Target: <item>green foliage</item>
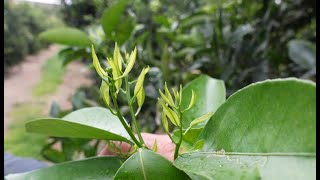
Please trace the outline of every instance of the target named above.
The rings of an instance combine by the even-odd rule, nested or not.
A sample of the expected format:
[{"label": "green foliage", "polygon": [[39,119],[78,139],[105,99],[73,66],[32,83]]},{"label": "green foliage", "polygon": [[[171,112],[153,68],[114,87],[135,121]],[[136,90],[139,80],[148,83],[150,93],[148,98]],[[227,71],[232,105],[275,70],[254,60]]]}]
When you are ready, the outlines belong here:
[{"label": "green foliage", "polygon": [[[114,100],[107,103],[100,100],[95,100],[101,105],[111,106],[118,110],[115,114],[122,115],[117,117],[123,121],[125,116],[133,130],[139,129],[135,122],[132,109],[134,100],[125,96],[129,89],[127,85],[135,82],[120,78],[123,72],[116,56],[110,58],[111,46],[115,41],[120,42],[119,50],[131,49],[138,44],[138,60],[130,72],[130,77],[137,77],[144,66],[150,65],[149,75],[144,79],[147,90],[140,94],[145,106],[137,110],[142,120],[141,125],[155,131],[157,127],[154,122],[160,122],[159,113],[156,108],[151,109],[156,102],[158,88],[163,89],[163,80],[170,85],[189,82],[200,74],[206,74],[219,79],[212,90],[211,84],[190,82],[195,84],[193,88],[183,91],[182,98],[184,109],[190,105],[193,89],[196,99],[195,107],[185,112],[188,123],[178,122],[174,116],[161,116],[165,131],[170,133],[167,117],[174,125],[184,127],[174,131],[173,141],[183,141],[175,145],[181,145],[186,151],[207,150],[209,155],[223,157],[214,161],[206,162],[204,166],[192,167],[191,160],[195,162],[204,162],[208,155],[193,154],[179,156],[174,164],[194,179],[227,177],[237,174],[250,178],[275,179],[298,177],[313,177],[315,152],[310,147],[316,144],[312,141],[307,144],[305,139],[314,135],[315,98],[312,94],[315,89],[315,85],[307,86],[300,80],[285,80],[274,83],[264,82],[249,86],[237,92],[224,102],[226,97],[250,83],[277,77],[299,77],[314,80],[316,68],[309,68],[314,62],[313,48],[315,40],[315,7],[313,2],[291,1],[282,1],[279,5],[272,1],[255,2],[239,1],[218,2],[201,1],[197,2],[181,1],[160,2],[156,1],[134,1],[127,5],[126,1],[117,1],[107,6],[100,20],[101,26],[93,26],[86,29],[90,38],[95,42],[96,57],[100,67],[100,77],[96,74],[97,83],[102,84],[100,78],[105,79],[102,88],[104,93],[110,93],[110,96],[104,96],[104,100],[116,98],[116,105]],[[81,57],[88,58],[92,54],[84,47],[74,46],[66,50],[66,64],[79,57],[78,52],[82,53]],[[211,111],[215,113],[210,119],[188,129],[188,125],[197,118]],[[168,107],[167,112],[178,112],[175,106],[170,106],[171,100],[167,92],[162,95],[163,107]],[[286,137],[290,140],[286,143],[274,145],[275,135],[282,133],[290,131]],[[232,100],[247,89],[257,93],[243,95],[234,104]],[[279,154],[267,154],[272,146],[286,151]],[[296,147],[309,147],[307,155],[306,148],[301,150],[302,155],[287,150]],[[304,122],[303,117],[309,117],[310,127],[296,125]],[[236,156],[237,151],[234,146],[248,150],[240,153],[249,153]],[[266,167],[260,167],[266,158],[271,161],[266,163]],[[298,170],[292,175],[288,174],[290,168]],[[291,43],[298,39],[309,43]],[[254,89],[263,83],[266,88]],[[255,158],[250,158],[253,153],[260,153]],[[259,141],[259,133],[266,138]],[[173,93],[172,97],[179,97],[179,93]],[[228,160],[241,158],[234,163]],[[308,106],[302,102],[312,102]],[[226,154],[221,149],[231,151]],[[212,165],[222,165],[222,169]],[[293,143],[292,138],[300,140]],[[283,166],[276,169],[276,164]],[[124,67],[128,65],[124,59]],[[215,80],[208,77],[209,82]],[[125,90],[120,88],[126,84]],[[291,96],[284,95],[288,91]],[[307,172],[311,176],[303,176]],[[106,85],[111,88],[106,91]],[[210,95],[215,95],[214,101]],[[308,130],[311,135],[305,135]],[[98,61],[107,58],[107,61]],[[240,143],[242,140],[249,143]],[[295,130],[302,127],[303,130]]]},{"label": "green foliage", "polygon": [[[180,154],[172,163],[156,153],[149,150],[133,141],[140,147],[137,152],[118,166],[118,170],[106,167],[105,172],[114,172],[111,174],[93,173],[92,176],[98,176],[113,179],[135,178],[144,179],[154,179],[170,177],[185,179],[233,179],[238,176],[247,179],[315,179],[315,159],[316,155],[315,130],[316,115],[315,104],[315,83],[294,78],[275,79],[254,83],[236,92],[217,108],[215,113],[205,125],[203,129],[191,129],[188,134],[180,134],[182,130],[178,123],[178,132],[179,144],[172,139],[178,149],[183,138],[184,143],[195,144],[187,149],[188,153]],[[100,117],[93,107],[76,111],[66,116],[64,121],[73,121],[68,129],[65,124],[54,123],[57,119],[32,121],[27,124],[28,131],[45,133],[51,135],[61,136],[75,133],[81,137],[92,137],[111,136],[106,130],[96,135],[94,128],[108,128],[95,124],[108,121],[98,121],[105,117],[110,121],[111,113],[107,116]],[[83,170],[82,174],[70,173],[68,169],[80,162],[71,162],[66,164],[53,166],[45,169],[23,174],[10,175],[6,178],[39,178],[51,172],[58,174],[60,179],[65,174],[74,178],[89,176],[92,170]],[[170,97],[169,92],[161,99],[168,103],[163,105],[174,111],[174,107],[168,106]],[[81,167],[90,166],[91,159],[82,160]],[[173,90],[176,100],[183,96],[181,87],[180,92]],[[76,124],[86,123],[87,128],[79,128]],[[117,117],[122,121],[118,108],[115,106]],[[115,91],[111,91],[111,97],[116,105],[116,100],[114,96]],[[207,82],[199,83],[199,79],[195,79],[201,88]],[[209,86],[208,89],[215,90],[215,86]],[[179,120],[181,125],[183,118],[179,115]],[[112,122],[119,122],[115,117]],[[133,132],[125,128],[129,134]],[[114,83],[110,89],[114,89]],[[179,100],[173,103],[178,104]],[[102,108],[97,108],[101,110],[106,111]],[[115,131],[115,128],[108,127]],[[206,76],[210,80],[214,80]],[[108,107],[111,111],[115,111]]]},{"label": "green foliage", "polygon": [[[200,116],[210,112],[215,112],[218,107],[225,101],[226,95],[224,82],[220,80],[212,78],[206,75],[202,75],[189,83],[185,86],[182,93],[183,95],[181,105],[183,109],[187,108],[190,101],[192,89],[195,92],[196,102],[193,108],[185,112],[184,116],[184,120],[183,127],[185,129],[189,126],[190,122]],[[207,123],[205,122],[197,125],[193,128],[202,127]]]},{"label": "green foliage", "polygon": [[173,178],[179,180],[185,180],[190,178],[183,172],[179,170],[169,161],[160,155],[149,150],[140,149],[123,163],[113,178],[114,180],[131,179],[168,179]]},{"label": "green foliage", "polygon": [[316,67],[316,49],[315,45],[310,42],[303,40],[299,40],[296,39],[289,41],[288,44],[289,55],[290,59],[303,68],[308,70],[315,69]]},{"label": "green foliage", "polygon": [[67,0],[63,0],[61,1],[62,5],[60,12],[62,15],[62,17],[66,24],[73,27],[79,27],[77,28],[84,27],[90,25],[94,22],[95,22],[97,17],[100,17],[104,9],[108,4],[108,1],[102,0],[94,0],[90,1],[84,0],[72,0],[68,2]]},{"label": "green foliage", "polygon": [[23,157],[32,157],[38,159],[44,159],[40,155],[41,148],[45,145],[47,136],[43,135],[26,133],[24,128],[26,121],[31,119],[40,117],[44,115],[42,107],[42,104],[28,103],[20,104],[15,106],[12,110],[9,115],[10,119],[12,122],[4,139],[4,148],[6,152],[9,152],[15,155]]},{"label": "green foliage", "polygon": [[6,176],[6,180],[27,180],[31,179],[36,180],[46,179],[50,180],[63,179],[61,180],[76,179],[93,179],[98,180],[107,179],[112,179],[117,170],[121,165],[122,158],[116,157],[93,157],[95,158],[90,158],[83,160],[76,161],[64,163],[51,167],[24,173],[18,174],[14,174]]},{"label": "green foliage", "polygon": [[114,140],[130,142],[130,138],[127,134],[125,130],[117,120],[116,116],[112,115],[107,109],[96,107],[90,108],[84,108],[80,110],[75,111],[63,117],[62,119],[52,118],[37,119],[32,121],[29,121],[26,125],[26,130],[29,132],[33,132],[50,135],[50,136],[61,137],[83,138],[92,139],[97,139]]},{"label": "green foliage", "polygon": [[62,22],[55,16],[50,13],[52,10],[41,8],[43,7],[38,7],[24,3],[18,3],[16,4],[9,0],[5,0],[4,3],[4,63],[5,73],[8,69],[8,68],[22,61],[24,56],[28,54],[32,54],[37,52],[41,48],[46,46],[46,44],[40,41],[37,36],[40,32],[48,28],[56,26],[61,26]]},{"label": "green foliage", "polygon": [[229,97],[224,104],[221,105],[213,116],[205,126],[202,132],[198,138],[204,141],[202,152],[196,153],[185,154],[179,157],[174,163],[178,168],[184,171],[193,179],[232,179],[233,176],[243,176],[247,179],[315,179],[316,134],[315,129],[316,120],[315,97],[315,84],[311,82],[292,78],[269,80],[250,85],[238,91]]},{"label": "green foliage", "polygon": [[133,30],[134,26],[132,23],[132,18],[128,19],[128,17],[123,17],[124,10],[125,10],[128,3],[128,1],[126,0],[121,0],[110,7],[106,9],[101,18],[101,23],[106,36],[106,38],[108,38],[112,39],[120,44],[122,44],[127,40],[130,35],[131,31]]},{"label": "green foliage", "polygon": [[[293,178],[297,177],[311,179],[315,177],[316,137],[315,132],[316,113],[315,108],[315,83],[305,80],[300,80],[296,78],[275,79],[254,83],[238,91],[231,96],[217,108],[213,116],[211,112],[192,121],[184,133],[182,127],[184,110],[180,108],[183,96],[182,85],[178,91],[173,89],[171,94],[166,84],[164,94],[160,90],[161,97],[160,102],[163,107],[165,118],[169,118],[179,131],[174,132],[174,139],[166,127],[167,133],[176,147],[174,154],[175,161],[172,163],[154,152],[147,149],[142,139],[136,120],[137,113],[133,114],[132,109],[133,105],[128,86],[127,75],[124,76],[128,101],[133,120],[130,124],[126,124],[117,105],[117,99],[116,78],[121,78],[121,72],[115,77],[109,77],[108,72],[120,70],[122,56],[116,48],[112,69],[105,72],[98,63],[95,67],[97,72],[101,70],[101,78],[110,88],[110,94],[113,104],[106,104],[110,111],[99,107],[87,108],[75,111],[60,119],[39,119],[28,122],[26,126],[27,131],[46,134],[59,137],[71,137],[126,141],[138,146],[137,152],[123,161],[117,171],[111,166],[112,175],[108,172],[111,170],[106,167],[108,174],[92,174],[96,176],[117,179],[131,178],[148,179],[158,179],[161,173],[161,178],[196,179],[231,179],[235,177],[241,177],[247,179],[274,179]],[[55,172],[59,171],[58,175],[66,173],[68,177],[75,175],[69,171],[80,162],[71,162],[68,164],[58,165],[29,173],[10,175],[6,178],[40,178],[45,173]],[[198,83],[197,87],[207,87],[206,89],[213,90],[217,88],[216,84],[211,82],[220,82],[207,76],[200,76],[185,87],[184,91]],[[55,157],[56,162],[63,161],[66,155],[52,149],[46,149],[46,154]],[[202,89],[191,90],[191,99],[186,107],[191,108],[196,104],[194,96],[199,93]],[[81,161],[81,169],[86,166],[95,167],[100,163],[94,163],[92,158]],[[203,121],[210,118],[208,122],[204,124],[204,128],[192,128],[192,124]],[[220,101],[209,94],[203,93],[208,100]],[[223,91],[212,91],[218,95],[224,95],[224,86],[218,86]],[[88,177],[92,171],[83,168],[83,176]],[[132,133],[132,124],[140,140],[136,140]],[[190,152],[181,155],[180,147],[183,142],[185,148],[184,152]],[[93,63],[99,62],[92,50]],[[94,158],[94,160],[103,162],[102,158]],[[129,54],[125,59],[130,64],[129,58]],[[66,170],[60,167],[66,165]],[[129,142],[129,136],[133,141]]]},{"label": "green foliage", "polygon": [[175,166],[184,171],[193,179],[209,180],[214,179],[220,180],[227,179],[239,179],[240,177],[243,179],[257,179],[270,180],[293,179],[316,179],[316,158],[302,155],[271,155],[262,154],[260,155],[230,155],[221,153],[209,152],[200,152],[198,153],[187,153],[180,156],[174,163]]},{"label": "green foliage", "polygon": [[[228,152],[261,153],[281,152],[285,153],[294,152],[298,153],[302,152],[315,153],[316,148],[315,145],[316,136],[315,132],[316,118],[315,114],[316,110],[315,97],[316,99],[316,87],[314,83],[291,78],[286,79],[281,79],[269,80],[250,85],[238,91],[228,98],[228,99],[219,109],[208,122],[202,132],[199,138],[205,140],[203,150],[208,151],[223,149]],[[247,145],[252,143],[252,147]]]},{"label": "green foliage", "polygon": [[[155,104],[158,94],[156,89],[163,89],[163,81],[167,82],[169,86],[193,80],[199,74],[207,74],[225,82],[226,92],[226,97],[241,88],[251,83],[271,78],[283,77],[296,77],[315,80],[316,68],[310,69],[303,68],[292,56],[288,47],[289,41],[295,39],[306,40],[315,46],[315,7],[312,1],[305,2],[299,1],[281,1],[280,5],[272,1],[258,1],[251,3],[244,1],[217,1],[213,2],[201,0],[196,2],[190,1],[147,1],[98,1],[94,2],[99,9],[94,9],[96,20],[81,30],[88,32],[89,37],[95,44],[95,48],[98,59],[102,60],[111,55],[107,52],[112,52],[114,42],[118,42],[119,50],[132,49],[138,44],[137,49],[139,54],[137,63],[130,73],[137,76],[143,66],[150,65],[150,76],[146,78],[145,104]],[[154,133],[159,127],[159,123],[155,124],[154,122],[160,122],[160,118],[155,116],[159,112],[155,109],[151,109],[147,106],[139,112],[144,118],[141,127]],[[89,47],[72,46],[63,52],[65,65],[73,60],[90,58]],[[295,53],[300,55],[309,54],[305,48],[299,48]],[[125,96],[118,101],[122,105],[126,105]],[[73,4],[86,3],[79,0],[75,0]],[[96,84],[100,83],[98,76],[94,76]],[[125,115],[129,116],[129,112]]]},{"label": "green foliage", "polygon": [[77,29],[73,28],[62,27],[60,28],[56,28],[50,29],[46,31],[39,34],[39,38],[47,41],[52,43],[56,43],[66,45],[74,45],[82,47],[83,46],[88,46],[92,44],[91,40],[89,39],[85,33]]}]

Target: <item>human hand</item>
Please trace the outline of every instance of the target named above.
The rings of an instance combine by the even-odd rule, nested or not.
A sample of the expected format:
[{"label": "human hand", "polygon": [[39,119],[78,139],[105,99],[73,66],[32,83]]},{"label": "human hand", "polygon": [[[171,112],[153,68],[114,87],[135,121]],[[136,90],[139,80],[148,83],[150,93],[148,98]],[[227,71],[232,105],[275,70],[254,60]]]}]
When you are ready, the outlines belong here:
[{"label": "human hand", "polygon": [[[175,145],[172,143],[170,138],[165,134],[155,134],[145,133],[141,133],[141,135],[144,141],[146,146],[150,149],[151,149],[156,139],[157,147],[157,153],[172,161],[174,159],[174,155]],[[124,153],[128,153],[130,149],[130,145],[127,143],[114,142]],[[107,155],[118,155],[114,152],[110,151],[110,149],[107,144],[99,154],[98,156]]]}]

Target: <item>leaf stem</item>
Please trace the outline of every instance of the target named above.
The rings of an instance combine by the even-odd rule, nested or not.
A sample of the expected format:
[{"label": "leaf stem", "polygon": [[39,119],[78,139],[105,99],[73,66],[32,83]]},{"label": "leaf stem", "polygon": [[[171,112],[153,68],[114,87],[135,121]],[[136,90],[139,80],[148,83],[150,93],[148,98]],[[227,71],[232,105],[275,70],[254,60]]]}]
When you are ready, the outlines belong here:
[{"label": "leaf stem", "polygon": [[177,158],[179,154],[179,150],[182,142],[183,137],[182,126],[182,115],[183,115],[180,110],[180,105],[178,109],[179,115],[180,125],[179,130],[180,128],[180,137],[179,141],[176,145],[174,155],[174,159],[175,159]]},{"label": "leaf stem", "polygon": [[143,147],[141,143],[137,140],[132,131],[129,127],[125,120],[121,114],[117,103],[116,99],[113,94],[114,92],[114,82],[112,82],[112,85],[110,89],[111,91],[111,97],[113,101],[114,107],[116,111],[116,114],[122,124],[128,133],[131,138],[135,143],[138,147],[142,148]]},{"label": "leaf stem", "polygon": [[131,101],[131,98],[129,86],[128,78],[126,75],[125,79],[126,93],[126,95],[128,104],[130,113],[132,118],[132,123],[135,129],[136,133],[137,134],[141,144],[142,144],[143,147],[144,145],[145,144],[140,132],[140,128],[138,124],[137,123],[136,117],[134,112],[133,109]]}]

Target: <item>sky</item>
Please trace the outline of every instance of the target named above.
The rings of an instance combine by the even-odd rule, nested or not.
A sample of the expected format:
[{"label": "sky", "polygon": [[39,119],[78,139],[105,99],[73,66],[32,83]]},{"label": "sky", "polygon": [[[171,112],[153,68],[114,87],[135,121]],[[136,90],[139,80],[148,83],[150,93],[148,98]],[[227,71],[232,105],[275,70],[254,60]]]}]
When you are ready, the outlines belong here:
[{"label": "sky", "polygon": [[23,1],[29,1],[42,3],[51,4],[60,4],[60,0],[20,0]]}]

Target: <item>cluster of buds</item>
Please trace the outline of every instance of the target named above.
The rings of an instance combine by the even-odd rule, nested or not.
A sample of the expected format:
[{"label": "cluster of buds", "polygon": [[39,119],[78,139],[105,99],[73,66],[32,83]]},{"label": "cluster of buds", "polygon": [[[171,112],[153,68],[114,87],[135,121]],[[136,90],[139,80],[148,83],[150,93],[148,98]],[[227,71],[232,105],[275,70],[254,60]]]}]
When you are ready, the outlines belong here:
[{"label": "cluster of buds", "polygon": [[[92,47],[93,67],[94,66],[98,74],[102,80],[100,88],[101,93],[104,101],[108,108],[111,110],[110,105],[110,92],[116,98],[118,94],[121,89],[122,83],[122,79],[128,76],[129,73],[132,69],[135,63],[137,54],[137,50],[136,48],[129,54],[125,52],[124,60],[116,43],[114,51],[113,57],[108,57],[107,60],[108,68],[105,70],[101,67],[93,46]],[[144,104],[145,94],[143,86],[144,79],[150,68],[148,67],[143,69],[137,80],[136,85],[134,90],[134,94],[133,98],[136,98],[138,106],[140,107]],[[123,72],[123,65],[126,68]],[[113,88],[115,89],[110,89]]]},{"label": "cluster of buds", "polygon": [[[92,51],[93,65],[102,80],[100,89],[104,102],[113,114],[117,115],[123,125],[136,145],[140,147],[144,147],[144,142],[139,130],[139,126],[136,121],[136,117],[140,110],[145,100],[145,93],[143,85],[145,77],[149,70],[149,67],[143,68],[139,76],[136,81],[133,97],[131,97],[128,79],[128,74],[132,69],[136,60],[137,52],[136,48],[129,54],[125,53],[125,58],[123,58],[116,43],[115,46],[113,57],[108,57],[107,60],[108,67],[104,70],[101,66],[92,45]],[[159,91],[161,98],[158,99],[163,109],[161,120],[165,131],[176,146],[174,157],[176,158],[184,135],[194,126],[210,118],[214,114],[211,112],[206,114],[192,121],[187,129],[182,129],[183,117],[184,112],[192,108],[195,104],[196,97],[195,96],[195,92],[192,90],[191,98],[188,107],[182,110],[182,105],[181,107],[183,89],[181,84],[179,91],[172,88],[172,94],[169,90],[165,82],[164,92]],[[139,142],[135,137],[131,128],[126,122],[120,112],[117,103],[117,96],[120,91],[126,94],[133,125],[139,138]],[[180,133],[180,138],[178,142],[174,141],[169,131],[168,122],[168,118],[171,123],[179,129]],[[133,106],[133,102],[136,100],[138,107],[136,113],[134,113]],[[123,79],[125,79],[125,90],[122,89]],[[111,108],[110,103],[112,99],[115,111]],[[152,150],[156,151],[157,147],[155,142]]]},{"label": "cluster of buds", "polygon": [[[196,97],[194,91],[192,90],[189,104],[187,108],[183,110],[181,109],[182,91],[182,85],[180,85],[180,87],[179,91],[176,91],[173,87],[172,90],[173,97],[171,94],[168,88],[166,83],[165,82],[164,93],[159,90],[159,92],[161,96],[158,100],[162,106],[163,110],[161,117],[161,121],[165,131],[169,136],[171,136],[169,132],[168,123],[168,118],[172,124],[182,131],[183,115],[184,112],[190,109],[195,105]],[[188,128],[184,131],[183,135],[185,135],[191,128],[200,123],[210,118],[213,114],[213,112],[210,112],[206,114],[199,117],[195,119],[190,123]]]}]

